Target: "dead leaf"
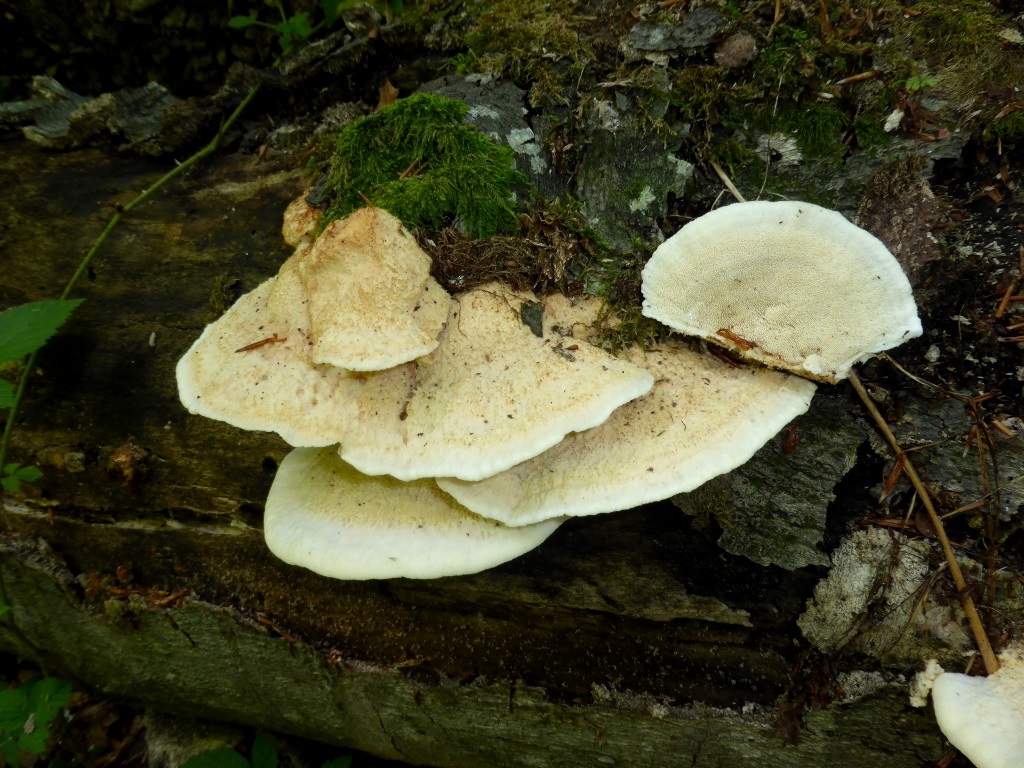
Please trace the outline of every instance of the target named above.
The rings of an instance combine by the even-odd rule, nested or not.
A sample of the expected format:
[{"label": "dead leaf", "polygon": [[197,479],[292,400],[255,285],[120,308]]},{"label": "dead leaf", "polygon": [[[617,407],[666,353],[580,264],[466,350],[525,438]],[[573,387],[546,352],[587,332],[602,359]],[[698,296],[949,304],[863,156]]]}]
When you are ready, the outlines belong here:
[{"label": "dead leaf", "polygon": [[376,109],[379,110],[396,102],[399,93],[399,89],[393,86],[388,79],[379,90],[379,100]]}]

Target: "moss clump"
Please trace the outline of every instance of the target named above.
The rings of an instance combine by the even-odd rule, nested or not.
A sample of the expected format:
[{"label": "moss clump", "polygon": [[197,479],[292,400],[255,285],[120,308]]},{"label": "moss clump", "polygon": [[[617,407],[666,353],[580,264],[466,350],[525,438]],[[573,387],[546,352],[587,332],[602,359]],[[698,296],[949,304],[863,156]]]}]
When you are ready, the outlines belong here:
[{"label": "moss clump", "polygon": [[981,47],[994,40],[1001,27],[998,12],[988,0],[960,0],[956,3],[949,3],[944,0],[930,0],[916,5],[914,15],[904,14],[901,5],[887,2],[892,12],[896,27],[908,32],[916,56],[922,59],[939,54],[948,62],[977,56]]},{"label": "moss clump", "polygon": [[841,143],[845,130],[852,124],[850,118],[840,109],[828,103],[811,102],[780,105],[776,114],[766,108],[759,113],[757,122],[761,128],[767,131],[780,131],[793,134],[800,149],[805,155],[817,157],[841,156],[845,151]]},{"label": "moss clump", "polygon": [[483,11],[465,37],[465,44],[475,56],[476,68],[499,77],[508,77],[521,86],[529,88],[531,105],[537,106],[549,99],[560,102],[565,101],[568,84],[577,82],[587,62],[594,60],[594,53],[579,32],[588,20],[581,17],[575,3],[552,4],[538,0],[488,0],[482,4]]},{"label": "moss clump", "polygon": [[614,354],[635,345],[648,350],[666,335],[668,328],[641,313],[641,295],[642,267],[649,257],[650,249],[642,257],[626,263],[620,259],[600,258],[588,267],[583,277],[587,292],[602,299],[604,304],[597,320],[600,330],[597,343]]},{"label": "moss clump", "polygon": [[992,120],[984,129],[983,138],[988,141],[995,139],[1005,139],[1018,137],[1024,135],[1024,109],[1015,109],[1002,116]]},{"label": "moss clump", "polygon": [[386,209],[411,227],[442,228],[460,219],[468,235],[487,238],[515,224],[514,187],[528,182],[513,166],[514,151],[494,144],[480,130],[463,122],[469,106],[457,101],[428,94],[416,94],[353,122],[339,133],[318,193],[327,208],[320,226],[344,217],[367,202]]}]

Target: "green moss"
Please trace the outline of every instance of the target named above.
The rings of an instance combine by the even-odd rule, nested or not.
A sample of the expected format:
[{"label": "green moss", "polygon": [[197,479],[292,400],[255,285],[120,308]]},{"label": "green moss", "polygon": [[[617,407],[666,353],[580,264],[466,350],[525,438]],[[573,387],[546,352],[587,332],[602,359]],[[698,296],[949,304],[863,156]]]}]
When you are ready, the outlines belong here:
[{"label": "green moss", "polygon": [[1013,47],[1004,45],[998,36],[999,31],[1007,26],[1010,20],[989,0],[964,0],[955,4],[940,0],[925,0],[914,6],[914,15],[905,14],[897,0],[885,0],[886,12],[892,14],[891,32],[893,41],[886,48],[909,52],[912,60],[909,71],[901,75],[905,83],[906,76],[926,73],[936,78],[935,91],[939,97],[954,102],[961,113],[973,112],[974,123],[983,125],[992,120],[1002,105],[984,97],[983,87],[1001,88],[1016,87],[1024,78],[1024,61]]},{"label": "green moss", "polygon": [[484,0],[464,9],[463,32],[447,44],[468,48],[454,62],[460,73],[486,72],[498,77],[504,77],[529,90],[531,103],[535,106],[548,101],[565,103],[570,97],[569,88],[575,86],[588,63],[594,63],[595,57],[585,36],[578,34],[583,26],[592,23],[592,18],[580,14],[576,3],[549,4],[540,0]]},{"label": "green moss", "polygon": [[641,270],[650,253],[650,247],[645,247],[640,258],[628,263],[620,259],[600,258],[588,267],[583,278],[586,291],[603,299],[604,305],[598,319],[601,330],[596,343],[616,354],[634,344],[649,350],[668,330],[662,324],[643,315],[641,309]]},{"label": "green moss", "polygon": [[853,127],[857,140],[858,146],[862,149],[867,149],[891,143],[893,135],[885,132],[883,120],[868,113],[862,113],[855,117]]},{"label": "green moss", "polygon": [[1024,135],[1024,109],[1016,109],[999,118],[993,120],[985,126],[983,137],[987,142],[997,139],[1008,139]]},{"label": "green moss", "polygon": [[472,237],[489,237],[515,224],[514,186],[528,182],[513,166],[514,151],[494,144],[481,131],[462,122],[469,108],[461,102],[429,94],[416,94],[350,124],[339,133],[322,187],[327,209],[320,226],[345,216],[368,202],[386,209],[412,227],[442,228],[459,219]]},{"label": "green moss", "polygon": [[726,139],[717,142],[711,149],[710,158],[728,171],[731,176],[736,176],[739,170],[754,165],[763,168],[763,161],[750,149],[734,139]]},{"label": "green moss", "polygon": [[918,57],[927,58],[941,53],[943,61],[950,63],[955,59],[976,55],[980,46],[994,39],[1001,27],[997,12],[991,3],[986,0],[959,0],[955,4],[944,0],[916,3],[913,15],[905,14],[900,3],[888,2],[894,11],[895,27],[906,30],[914,44],[914,52]]},{"label": "green moss", "polygon": [[[634,345],[650,350],[666,332],[666,328],[656,321],[643,315],[639,306],[633,305],[624,305],[613,306],[607,303],[598,320],[606,323],[598,339],[598,343],[615,354]],[[613,325],[606,322],[612,316],[620,321]]]},{"label": "green moss", "polygon": [[820,77],[817,72],[816,58],[821,46],[820,39],[809,30],[782,23],[775,27],[771,41],[762,50],[753,63],[751,80],[765,87],[780,88],[786,91],[802,92],[806,89],[815,87]]},{"label": "green moss", "polygon": [[826,102],[807,102],[783,103],[776,105],[761,105],[750,112],[754,127],[768,133],[788,133],[795,137],[798,147],[807,157],[839,157],[846,151],[841,142],[844,133],[851,125],[851,118],[838,107]]},{"label": "green moss", "polygon": [[813,103],[790,115],[791,122],[788,128],[795,134],[799,148],[808,155],[819,156],[842,154],[843,150],[841,143],[843,133],[850,125],[850,119],[843,111],[828,103]]}]

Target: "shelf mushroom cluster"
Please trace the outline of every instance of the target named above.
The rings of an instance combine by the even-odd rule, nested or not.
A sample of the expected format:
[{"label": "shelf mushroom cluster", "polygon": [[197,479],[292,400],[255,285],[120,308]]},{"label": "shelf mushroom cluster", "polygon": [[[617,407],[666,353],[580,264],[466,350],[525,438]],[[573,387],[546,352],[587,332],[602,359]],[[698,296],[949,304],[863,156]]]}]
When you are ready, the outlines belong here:
[{"label": "shelf mushroom cluster", "polygon": [[[494,283],[451,297],[429,276],[430,260],[396,219],[381,209],[365,208],[311,236],[317,216],[299,199],[285,213],[284,236],[297,249],[276,275],[242,298],[204,332],[177,365],[180,399],[190,411],[249,429],[275,431],[296,448],[282,463],[268,498],[264,525],[268,546],[281,559],[339,579],[430,577],[471,573],[507,561],[538,545],[567,518],[623,510],[685,492],[741,464],[810,404],[816,384],[786,370],[831,382],[853,363],[921,332],[909,284],[885,247],[838,215],[801,203],[754,203],[731,206],[690,223],[658,249],[644,273],[645,312],[675,328],[785,370],[729,364],[672,339],[651,350],[629,349],[616,358],[595,344],[599,300],[538,296]],[[780,235],[784,221],[800,229],[810,220],[835,231],[831,246],[806,235]],[[721,223],[726,212],[754,205],[751,230]],[[811,282],[823,294],[786,303],[793,284]],[[849,328],[824,325],[821,308],[854,318]],[[881,330],[868,341],[862,332],[868,317]],[[854,239],[870,245],[868,256],[847,247]],[[706,222],[719,227],[709,235],[699,231]]]}]

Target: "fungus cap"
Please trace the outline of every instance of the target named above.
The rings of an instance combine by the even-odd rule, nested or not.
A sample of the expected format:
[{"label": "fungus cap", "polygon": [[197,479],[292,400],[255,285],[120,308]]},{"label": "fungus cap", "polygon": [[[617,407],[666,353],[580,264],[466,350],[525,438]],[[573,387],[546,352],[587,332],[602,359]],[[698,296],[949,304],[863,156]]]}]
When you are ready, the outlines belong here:
[{"label": "fungus cap", "polygon": [[922,333],[910,284],[897,261],[877,238],[846,220],[841,214],[805,202],[739,202],[716,210],[689,223],[657,249],[643,271],[643,313],[680,332],[699,336],[764,364],[828,383],[847,378],[852,366]]},{"label": "fungus cap", "polygon": [[307,189],[287,206],[283,216],[282,235],[285,243],[293,247],[297,246],[304,236],[311,233],[317,228],[321,214],[321,210],[312,206],[307,202],[307,196],[313,190]]},{"label": "fungus cap", "polygon": [[429,276],[430,260],[399,220],[383,209],[366,207],[328,225],[300,260],[298,266],[307,297],[313,343],[311,361],[355,371],[376,371],[393,367],[430,353],[438,345],[438,336],[448,312],[448,294]]},{"label": "fungus cap", "polygon": [[1000,655],[1001,669],[988,677],[971,677],[956,673],[943,673],[934,680],[932,694],[937,722],[947,739],[979,768],[1020,768],[1024,759],[1024,664],[1019,653],[1004,653]]},{"label": "fungus cap", "polygon": [[650,391],[654,379],[648,371],[583,342],[572,351],[564,349],[549,320],[544,323],[546,338],[539,338],[521,321],[521,306],[537,297],[493,283],[456,297],[440,346],[432,354],[416,362],[411,386],[397,379],[366,390],[360,402],[360,419],[342,440],[341,457],[366,474],[390,474],[403,480],[442,476],[477,481],[520,463],[555,445],[569,432],[587,429],[604,422],[617,407]]},{"label": "fungus cap", "polygon": [[436,488],[430,480],[406,484],[389,477],[368,477],[342,462],[334,449],[296,449],[283,459],[267,499],[264,527],[268,547],[278,558],[328,577],[343,579],[430,578],[475,573],[513,559],[539,545],[561,524],[556,519],[532,527],[510,528],[468,512]]},{"label": "fungus cap", "polygon": [[208,326],[177,364],[176,373],[179,397],[189,411],[245,429],[277,432],[290,444],[298,446],[329,446],[339,442],[347,425],[357,417],[356,399],[363,384],[344,370],[311,364],[309,357],[308,323],[300,294],[286,269],[279,278],[271,278],[241,298],[220,318]]},{"label": "fungus cap", "polygon": [[[570,435],[546,452],[485,480],[469,483],[449,478],[437,478],[438,485],[473,512],[513,525],[524,525],[557,516],[582,516],[628,509],[693,489],[712,478],[744,463],[787,423],[807,410],[816,385],[802,378],[757,367],[731,367],[716,358],[694,352],[680,342],[665,341],[648,352],[634,347],[623,353],[624,358],[650,371],[656,381],[651,392],[618,408],[604,424]],[[600,309],[600,301],[588,301],[570,310],[564,297],[554,296],[544,300],[554,322],[585,339]]]}]

